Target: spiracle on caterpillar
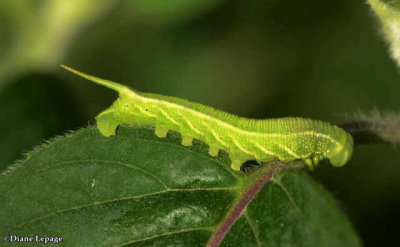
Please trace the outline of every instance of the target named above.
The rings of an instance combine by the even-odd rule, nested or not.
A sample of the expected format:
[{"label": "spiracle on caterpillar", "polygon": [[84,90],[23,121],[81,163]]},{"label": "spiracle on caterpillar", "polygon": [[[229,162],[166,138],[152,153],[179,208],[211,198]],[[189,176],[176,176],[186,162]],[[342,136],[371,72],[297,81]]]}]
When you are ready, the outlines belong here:
[{"label": "spiracle on caterpillar", "polygon": [[216,157],[221,149],[228,153],[231,160],[231,168],[236,171],[240,170],[242,164],[249,160],[255,160],[259,163],[264,163],[274,161],[290,162],[296,160],[303,160],[312,171],[322,159],[328,159],[333,166],[340,167],[347,163],[353,152],[353,137],[340,127],[323,121],[297,117],[291,117],[260,120],[241,117],[221,111],[205,105],[179,98],[154,94],[137,92],[124,85],[80,72],[62,64],[63,68],[86,79],[109,88],[118,92],[119,96],[110,107],[100,113],[96,118],[98,128],[102,135],[106,137],[113,136],[118,125],[136,125],[155,126],[155,134],[161,138],[166,137],[169,131],[175,131],[181,133],[183,146],[191,146],[193,139],[198,139],[209,145],[209,154]]}]

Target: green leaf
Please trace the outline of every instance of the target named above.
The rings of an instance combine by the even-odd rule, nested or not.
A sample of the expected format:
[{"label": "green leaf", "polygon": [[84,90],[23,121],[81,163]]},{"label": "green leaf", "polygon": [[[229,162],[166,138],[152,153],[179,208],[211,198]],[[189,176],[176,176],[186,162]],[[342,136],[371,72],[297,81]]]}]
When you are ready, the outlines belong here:
[{"label": "green leaf", "polygon": [[64,246],[206,246],[217,246],[218,240],[222,240],[222,246],[356,246],[360,244],[357,236],[350,224],[327,192],[301,171],[285,169],[283,164],[263,165],[247,173],[234,171],[229,168],[229,160],[226,154],[213,158],[208,155],[207,146],[198,142],[189,148],[180,145],[180,136],[171,132],[168,138],[158,139],[151,128],[119,128],[116,136],[106,138],[100,135],[94,126],[57,139],[30,153],[25,161],[18,164],[0,177],[0,231],[3,235],[63,237]]}]

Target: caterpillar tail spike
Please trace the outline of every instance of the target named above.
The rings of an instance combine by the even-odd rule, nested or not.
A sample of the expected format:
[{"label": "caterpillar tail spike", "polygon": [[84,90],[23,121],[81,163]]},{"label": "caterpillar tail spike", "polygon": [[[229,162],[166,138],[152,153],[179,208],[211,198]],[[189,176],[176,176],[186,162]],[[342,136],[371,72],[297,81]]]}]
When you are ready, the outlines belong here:
[{"label": "caterpillar tail spike", "polygon": [[155,127],[155,133],[158,137],[162,138],[167,136],[169,130],[181,133],[183,145],[187,146],[191,145],[193,139],[201,140],[210,146],[209,152],[210,156],[216,156],[221,149],[228,153],[232,162],[231,167],[234,171],[239,171],[243,163],[248,160],[257,160],[261,163],[267,163],[275,161],[291,162],[297,160],[303,160],[312,171],[322,159],[328,159],[334,167],[341,167],[347,163],[353,153],[353,139],[351,135],[339,127],[326,122],[297,117],[292,117],[258,120],[241,117],[224,112],[205,105],[174,97],[139,92],[119,83],[89,75],[62,64],[63,68],[79,76],[118,92],[119,96],[112,105],[96,117],[98,128],[102,135],[108,137],[115,134],[115,130],[119,125],[142,126],[150,126]]},{"label": "caterpillar tail spike", "polygon": [[70,67],[65,65],[61,65],[61,67],[75,74],[88,80],[98,84],[119,92],[123,91],[129,88],[126,87],[126,86],[115,82],[99,78],[100,77],[97,77],[83,73]]}]

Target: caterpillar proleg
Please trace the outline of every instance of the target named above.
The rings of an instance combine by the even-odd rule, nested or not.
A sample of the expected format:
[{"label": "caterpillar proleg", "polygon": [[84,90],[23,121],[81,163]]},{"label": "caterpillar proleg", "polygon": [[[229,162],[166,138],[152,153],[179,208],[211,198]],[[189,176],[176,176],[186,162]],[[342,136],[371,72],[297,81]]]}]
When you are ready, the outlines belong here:
[{"label": "caterpillar proleg", "polygon": [[329,159],[331,164],[336,167],[342,167],[350,158],[353,151],[353,139],[351,135],[339,127],[319,120],[313,120],[305,118],[293,117],[259,120],[240,117],[200,104],[174,97],[138,92],[124,85],[86,74],[66,66],[62,65],[62,67],[74,73],[95,83],[102,85],[118,92],[120,97],[108,108],[96,117],[98,130],[106,137],[113,136],[118,125],[136,125],[155,126],[155,134],[161,138],[166,137],[169,131],[179,132],[182,136],[182,145],[191,146],[193,139],[198,139],[209,145],[209,155],[214,156],[218,155],[219,150],[224,150],[229,154],[232,169],[238,171],[243,163],[249,160],[255,160],[260,163],[270,162],[277,160],[287,162],[298,160],[303,160],[312,169],[323,159]]}]

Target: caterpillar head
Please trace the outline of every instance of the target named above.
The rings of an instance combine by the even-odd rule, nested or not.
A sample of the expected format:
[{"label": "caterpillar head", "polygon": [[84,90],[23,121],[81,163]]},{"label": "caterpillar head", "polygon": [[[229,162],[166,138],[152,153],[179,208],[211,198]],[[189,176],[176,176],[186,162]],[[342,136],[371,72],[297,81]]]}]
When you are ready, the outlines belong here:
[{"label": "caterpillar head", "polygon": [[335,167],[341,167],[346,164],[352,155],[353,151],[353,137],[348,133],[343,131],[344,133],[343,137],[344,141],[343,140],[340,144],[335,147],[333,151],[332,150],[328,156],[329,159],[331,164]]}]

